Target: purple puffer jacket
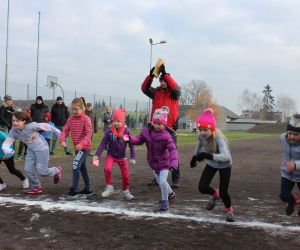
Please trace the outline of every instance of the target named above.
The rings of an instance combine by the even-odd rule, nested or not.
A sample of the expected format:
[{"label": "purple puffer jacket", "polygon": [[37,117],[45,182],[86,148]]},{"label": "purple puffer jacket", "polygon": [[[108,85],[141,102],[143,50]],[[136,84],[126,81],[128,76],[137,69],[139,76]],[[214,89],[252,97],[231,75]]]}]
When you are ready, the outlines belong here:
[{"label": "purple puffer jacket", "polygon": [[135,145],[139,145],[145,143],[147,147],[147,160],[150,167],[157,173],[164,169],[174,168],[178,168],[179,159],[177,150],[174,142],[170,134],[166,130],[160,131],[156,131],[151,127],[145,127],[142,131],[140,135],[136,136],[130,136],[130,143]]}]

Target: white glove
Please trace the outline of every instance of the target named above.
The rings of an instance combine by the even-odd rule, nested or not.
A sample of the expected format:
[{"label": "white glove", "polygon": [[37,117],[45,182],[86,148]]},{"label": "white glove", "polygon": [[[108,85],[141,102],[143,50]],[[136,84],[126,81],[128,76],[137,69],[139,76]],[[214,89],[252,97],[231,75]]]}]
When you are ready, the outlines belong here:
[{"label": "white glove", "polygon": [[16,152],[11,148],[10,147],[10,146],[6,144],[3,144],[2,147],[3,152],[6,154],[13,154]]}]

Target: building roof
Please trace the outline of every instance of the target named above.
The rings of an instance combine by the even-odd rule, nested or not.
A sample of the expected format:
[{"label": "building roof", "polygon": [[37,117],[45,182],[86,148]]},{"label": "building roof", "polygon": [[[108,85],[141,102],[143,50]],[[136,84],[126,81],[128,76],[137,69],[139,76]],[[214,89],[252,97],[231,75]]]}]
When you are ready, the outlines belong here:
[{"label": "building roof", "polygon": [[253,119],[245,119],[241,118],[239,119],[234,120],[226,122],[228,123],[243,124],[274,124],[278,121],[265,120]]}]

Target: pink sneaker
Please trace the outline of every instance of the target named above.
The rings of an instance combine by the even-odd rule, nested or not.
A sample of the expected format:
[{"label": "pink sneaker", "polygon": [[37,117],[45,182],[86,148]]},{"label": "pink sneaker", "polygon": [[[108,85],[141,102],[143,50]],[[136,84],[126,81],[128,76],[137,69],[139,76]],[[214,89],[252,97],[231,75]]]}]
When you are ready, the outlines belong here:
[{"label": "pink sneaker", "polygon": [[61,179],[62,175],[62,167],[61,166],[57,166],[58,170],[58,171],[54,176],[54,184],[58,184]]},{"label": "pink sneaker", "polygon": [[33,188],[29,188],[24,191],[25,194],[30,194],[34,195],[39,194],[41,194],[45,191],[40,187],[31,187]]}]

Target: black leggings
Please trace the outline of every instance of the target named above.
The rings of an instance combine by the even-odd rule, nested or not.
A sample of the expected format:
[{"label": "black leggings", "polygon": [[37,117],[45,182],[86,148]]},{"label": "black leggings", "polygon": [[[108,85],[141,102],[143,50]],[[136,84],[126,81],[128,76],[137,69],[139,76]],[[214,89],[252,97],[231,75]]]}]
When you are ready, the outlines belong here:
[{"label": "black leggings", "polygon": [[231,206],[231,199],[228,193],[228,189],[230,180],[231,172],[231,167],[220,169],[214,168],[208,165],[206,165],[206,166],[202,173],[199,183],[199,191],[204,194],[214,195],[215,194],[215,190],[209,186],[213,178],[217,171],[219,171],[220,180],[219,189],[219,194],[226,208],[230,208]]},{"label": "black leggings", "polygon": [[[6,160],[2,160],[0,162],[2,162],[3,161],[5,164],[10,173],[20,178],[21,181],[25,180],[25,176],[22,173],[22,172],[15,168],[14,159],[14,157],[12,157]],[[0,176],[0,184],[3,184],[4,183],[2,179],[1,178]]]}]

